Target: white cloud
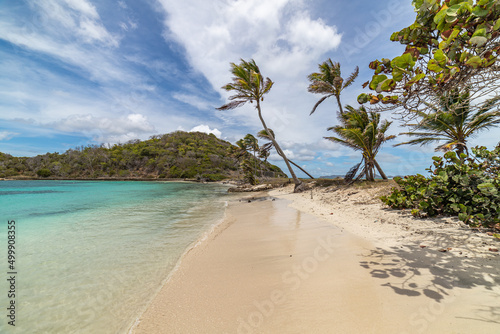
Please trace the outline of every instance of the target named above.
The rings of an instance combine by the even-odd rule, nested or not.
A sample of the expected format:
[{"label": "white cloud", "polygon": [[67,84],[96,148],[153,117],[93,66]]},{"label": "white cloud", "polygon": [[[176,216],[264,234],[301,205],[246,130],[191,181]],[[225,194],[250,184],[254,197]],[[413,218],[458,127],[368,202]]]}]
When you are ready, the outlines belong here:
[{"label": "white cloud", "polygon": [[20,133],[17,133],[9,131],[0,131],[0,140],[8,140],[19,134]]},{"label": "white cloud", "polygon": [[122,30],[127,31],[135,30],[138,26],[134,21],[130,20],[126,21],[128,22],[122,22],[119,24]]},{"label": "white cloud", "polygon": [[33,5],[40,16],[40,21],[36,27],[38,31],[43,30],[48,30],[54,38],[57,35],[58,39],[67,39],[69,33],[79,37],[81,41],[88,43],[98,42],[108,46],[116,47],[119,43],[118,38],[109,33],[102,23],[99,15],[96,9],[91,3],[86,0],[46,0],[48,1],[34,2]]},{"label": "white cloud", "polygon": [[317,152],[304,148],[305,149],[301,149],[298,151],[298,155],[297,160],[302,161],[310,161],[314,160],[317,154]]},{"label": "white cloud", "polygon": [[196,108],[200,110],[209,110],[214,108],[214,106],[209,102],[197,96],[193,95],[177,93],[176,93],[171,96],[176,99],[178,99],[177,100],[195,107]]},{"label": "white cloud", "polygon": [[[335,50],[340,44],[341,36],[336,27],[328,24],[323,20],[313,18],[307,9],[308,2],[296,0],[279,0],[275,1],[257,0],[235,1],[218,0],[212,1],[192,0],[180,2],[173,0],[158,0],[165,13],[165,38],[169,41],[174,40],[184,46],[188,60],[195,70],[203,74],[215,90],[227,97],[220,87],[230,81],[230,62],[238,63],[240,59],[255,59],[263,74],[271,78],[275,84],[263,103],[263,113],[266,120],[276,133],[279,138],[296,142],[318,141],[318,126],[326,128],[323,117],[308,117],[309,112],[315,102],[316,97],[307,92],[307,75],[316,69],[318,64],[325,60],[325,54]],[[262,127],[252,105],[247,105],[236,110],[226,111],[219,111],[215,114],[223,120],[227,127],[244,124],[254,131],[259,131]]]},{"label": "white cloud", "polygon": [[218,138],[222,137],[221,136],[221,131],[215,128],[213,129],[209,129],[211,128],[207,125],[203,125],[203,124],[192,128],[189,132],[202,132],[208,134],[213,134]]},{"label": "white cloud", "polygon": [[85,42],[90,43],[97,41],[104,43],[108,43],[112,46],[118,46],[118,42],[116,38],[112,37],[101,24],[99,24],[95,21],[85,18],[80,21],[79,25],[79,29],[78,33],[80,34],[82,38]]},{"label": "white cloud", "polygon": [[45,125],[61,131],[70,132],[78,132],[93,137],[95,141],[110,143],[114,143],[121,142],[142,137],[141,135],[154,133],[155,129],[145,116],[141,114],[130,114],[126,116],[115,118],[98,117],[88,114],[84,115],[83,114],[72,115],[66,118],[50,124]]},{"label": "white cloud", "polygon": [[91,3],[86,0],[64,0],[61,2],[65,2],[68,6],[76,11],[80,12],[82,14],[92,18],[96,19],[100,18],[95,8]]},{"label": "white cloud", "polygon": [[341,43],[341,35],[337,33],[337,28],[326,25],[321,19],[313,20],[305,13],[299,13],[296,18],[290,21],[287,28],[288,32],[288,38],[292,43],[293,45],[309,51],[318,50],[317,52],[323,53],[336,48]]},{"label": "white cloud", "polygon": [[0,38],[17,46],[33,52],[45,54],[61,62],[84,70],[92,80],[103,81],[109,81],[116,80],[135,83],[137,80],[134,74],[125,69],[120,60],[116,58],[112,51],[119,46],[120,39],[108,31],[101,21],[96,9],[91,3],[85,0],[49,0],[45,1],[30,2],[34,15],[28,20],[12,16],[0,15]]}]

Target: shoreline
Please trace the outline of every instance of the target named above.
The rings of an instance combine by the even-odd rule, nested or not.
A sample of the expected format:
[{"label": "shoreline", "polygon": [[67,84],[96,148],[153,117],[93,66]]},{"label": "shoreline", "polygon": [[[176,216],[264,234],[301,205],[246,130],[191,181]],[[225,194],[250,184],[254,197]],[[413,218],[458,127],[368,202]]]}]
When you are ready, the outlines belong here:
[{"label": "shoreline", "polygon": [[163,288],[168,284],[171,279],[176,273],[182,265],[183,259],[192,251],[203,244],[205,242],[214,234],[216,234],[218,230],[222,228],[227,218],[227,212],[228,202],[226,199],[225,203],[223,216],[215,222],[194,241],[188,246],[180,256],[175,265],[165,278],[156,289],[152,294],[150,298],[144,307],[138,310],[138,314],[134,321],[124,325],[125,333],[132,334],[134,330],[139,323],[141,317],[144,313],[150,306],[156,297]]},{"label": "shoreline", "polygon": [[224,183],[219,181],[202,181],[195,179],[185,179],[181,178],[177,179],[173,178],[53,178],[23,177],[18,178],[0,178],[0,181],[136,181],[155,182],[153,181],[162,182],[181,182],[204,183]]},{"label": "shoreline", "polygon": [[[375,333],[440,333],[444,332],[463,333],[471,332],[496,333],[500,328],[500,308],[496,306],[500,291],[499,256],[484,249],[497,242],[470,231],[464,234],[463,226],[451,218],[422,220],[386,209],[374,202],[370,190],[357,191],[353,189],[332,193],[319,189],[299,194],[291,194],[291,186],[262,193],[242,194],[226,208],[225,219],[180,258],[178,266],[128,332],[133,333],[199,332],[212,333],[362,332]],[[265,218],[274,216],[279,220],[295,222],[297,226],[279,227]],[[301,252],[286,255],[280,245],[300,245]],[[248,203],[248,198],[258,196],[269,199]],[[328,239],[320,239],[331,234],[332,238],[328,247]],[[324,262],[325,255],[328,248],[332,251]],[[294,274],[296,267],[303,270]]]}]

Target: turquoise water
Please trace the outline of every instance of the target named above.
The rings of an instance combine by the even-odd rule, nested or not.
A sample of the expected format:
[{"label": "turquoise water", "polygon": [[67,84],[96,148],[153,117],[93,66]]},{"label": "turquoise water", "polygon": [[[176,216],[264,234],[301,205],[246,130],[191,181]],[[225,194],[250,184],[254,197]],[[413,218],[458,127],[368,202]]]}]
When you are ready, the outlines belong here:
[{"label": "turquoise water", "polygon": [[[173,269],[183,252],[196,240],[223,218],[227,187],[221,185],[159,182],[97,182],[75,181],[0,181],[0,303],[0,333],[125,333],[159,288],[164,280]],[[16,328],[8,326],[7,309],[10,301],[8,297],[7,226],[8,220],[16,220]]]}]

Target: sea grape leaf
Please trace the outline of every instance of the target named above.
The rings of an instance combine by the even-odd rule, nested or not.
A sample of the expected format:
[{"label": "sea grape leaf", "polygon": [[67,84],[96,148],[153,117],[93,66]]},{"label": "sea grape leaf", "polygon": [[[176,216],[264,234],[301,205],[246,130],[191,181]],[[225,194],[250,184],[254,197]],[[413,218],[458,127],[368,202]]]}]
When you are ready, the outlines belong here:
[{"label": "sea grape leaf", "polygon": [[438,24],[444,20],[447,14],[447,10],[448,8],[445,4],[442,9],[434,16],[434,23]]},{"label": "sea grape leaf", "polygon": [[434,58],[437,61],[440,66],[445,66],[448,61],[448,57],[446,56],[442,50],[439,49],[435,51]]},{"label": "sea grape leaf", "polygon": [[398,82],[402,80],[403,78],[403,72],[397,69],[394,69],[392,73],[393,77],[394,80]]},{"label": "sea grape leaf", "polygon": [[481,47],[487,43],[488,39],[486,37],[480,36],[475,36],[470,39],[470,43],[477,46],[477,47]]},{"label": "sea grape leaf", "polygon": [[427,67],[428,67],[429,70],[434,72],[439,73],[443,71],[443,69],[438,63],[435,59],[431,59],[428,63]]},{"label": "sea grape leaf", "polygon": [[423,73],[421,73],[417,75],[408,82],[408,86],[409,84],[410,86],[422,79],[425,78],[426,75]]},{"label": "sea grape leaf", "polygon": [[389,91],[393,89],[395,85],[395,81],[392,79],[386,79],[378,85],[377,90],[378,94],[379,93],[383,91]]},{"label": "sea grape leaf", "polygon": [[359,95],[357,99],[358,103],[363,104],[369,101],[370,100],[370,96],[367,94],[365,93],[363,93]]},{"label": "sea grape leaf", "polygon": [[370,83],[369,88],[373,90],[376,90],[379,84],[383,81],[387,79],[387,76],[385,75],[374,75],[371,82]]},{"label": "sea grape leaf", "polygon": [[484,9],[479,6],[476,6],[473,10],[472,12],[475,16],[482,17],[486,16],[489,12],[489,10],[488,9]]},{"label": "sea grape leaf", "polygon": [[421,55],[425,55],[428,54],[429,50],[427,47],[419,47],[418,49]]},{"label": "sea grape leaf", "polygon": [[500,19],[499,19],[495,22],[495,26],[494,24],[493,30],[497,30],[500,29]]},{"label": "sea grape leaf", "polygon": [[469,55],[470,54],[466,51],[464,51],[463,53],[462,51],[460,58],[460,62],[462,62],[466,60],[466,59]]},{"label": "sea grape leaf", "polygon": [[415,65],[415,61],[413,59],[412,55],[408,53],[406,53],[401,56],[395,57],[391,62],[391,66],[394,68],[399,68],[404,69],[411,68]]},{"label": "sea grape leaf", "polygon": [[477,186],[480,191],[484,194],[489,194],[496,195],[498,192],[494,185],[495,184],[493,184],[489,182],[485,182],[485,183],[480,184]]},{"label": "sea grape leaf", "polygon": [[459,9],[461,8],[461,4],[457,4],[450,7],[446,10],[446,14],[447,16],[456,17],[458,14]]},{"label": "sea grape leaf", "polygon": [[472,66],[474,68],[480,67],[482,60],[480,56],[473,56],[475,57],[471,57],[466,63],[466,65]]},{"label": "sea grape leaf", "polygon": [[482,36],[485,37],[486,35],[486,27],[483,25],[482,25],[478,27],[473,34],[472,37],[478,36]]}]

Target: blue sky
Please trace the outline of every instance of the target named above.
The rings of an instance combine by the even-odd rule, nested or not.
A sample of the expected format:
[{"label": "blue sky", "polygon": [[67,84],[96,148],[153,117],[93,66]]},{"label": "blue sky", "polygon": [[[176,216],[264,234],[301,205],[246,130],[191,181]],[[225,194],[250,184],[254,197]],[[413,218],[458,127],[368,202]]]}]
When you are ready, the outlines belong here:
[{"label": "blue sky", "polygon": [[[326,100],[311,117],[309,112],[320,97],[307,92],[307,75],[317,70],[317,65],[328,58],[341,63],[345,77],[359,65],[360,77],[342,96],[343,104],[357,105],[355,97],[363,91],[361,85],[373,75],[368,66],[369,62],[383,57],[390,58],[402,53],[402,46],[389,41],[390,34],[412,23],[415,16],[410,0],[372,1],[350,0],[182,0],[59,0],[27,1],[3,1],[0,7],[0,151],[17,156],[32,156],[49,152],[63,152],[76,146],[104,143],[123,143],[132,139],[147,139],[152,135],[181,130],[210,132],[233,143],[248,133],[254,134],[262,128],[252,104],[224,113],[215,109],[225,103],[228,95],[219,88],[230,81],[229,63],[252,58],[275,84],[263,103],[264,116],[290,158],[314,175],[342,174],[361,159],[359,153],[322,139],[330,134],[325,129],[336,124],[334,99]],[[379,161],[386,173],[392,175],[422,172],[431,164],[432,147],[393,147],[389,143],[379,154]],[[494,130],[476,137],[471,143],[492,146],[499,140]],[[403,130],[395,120],[390,134],[397,134]],[[272,162],[284,167],[278,156],[272,155]],[[399,136],[393,143],[404,141]],[[392,115],[384,114],[390,120]]]}]

